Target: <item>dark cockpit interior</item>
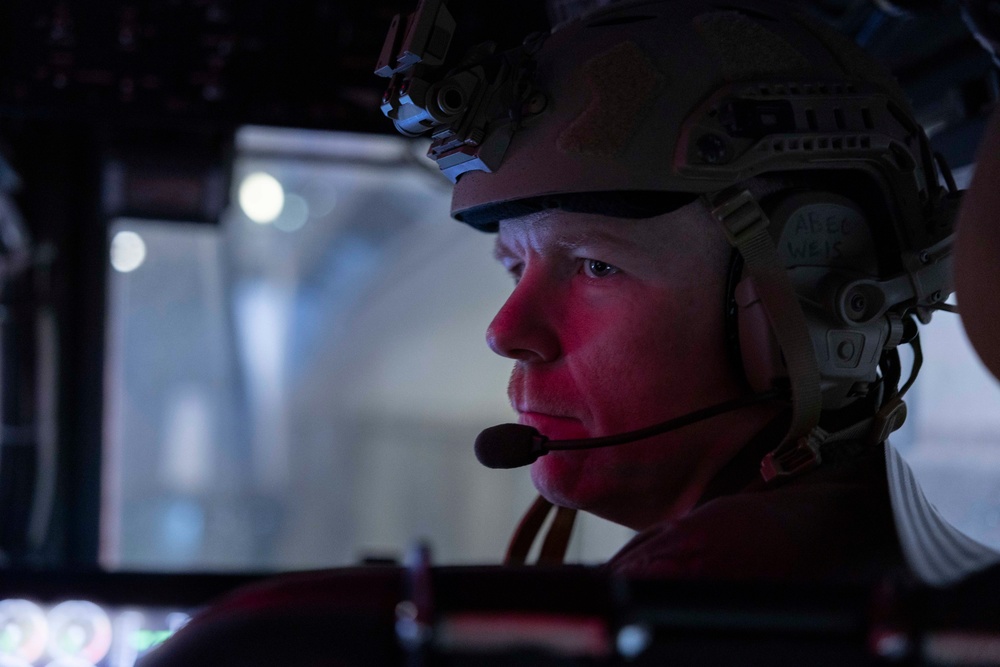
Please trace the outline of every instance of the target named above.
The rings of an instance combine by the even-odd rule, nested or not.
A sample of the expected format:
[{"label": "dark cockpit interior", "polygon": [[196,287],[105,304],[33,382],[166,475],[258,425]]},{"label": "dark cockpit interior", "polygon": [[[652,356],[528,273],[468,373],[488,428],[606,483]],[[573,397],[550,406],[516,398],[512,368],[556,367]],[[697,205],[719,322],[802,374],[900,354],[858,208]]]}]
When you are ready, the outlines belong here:
[{"label": "dark cockpit interior", "polygon": [[[830,664],[1000,665],[1000,572],[994,567],[955,584],[933,587],[896,573],[872,580],[801,583],[610,580],[589,566],[605,561],[635,533],[595,517],[582,518],[569,545],[569,567],[500,569],[507,538],[535,493],[526,472],[483,470],[471,452],[479,430],[514,418],[505,396],[510,364],[490,354],[482,335],[511,284],[492,260],[493,239],[449,220],[450,183],[426,155],[429,139],[400,137],[379,110],[387,81],[373,74],[391,19],[415,9],[411,1],[237,0],[7,0],[0,4],[0,667],[132,667],[214,601],[223,600],[189,646],[152,665],[318,664]],[[999,61],[988,49],[1000,43],[1000,3],[984,0],[802,0],[797,6],[864,49],[890,71],[911,101],[952,190],[969,188],[1000,91]],[[941,515],[984,546],[1000,550],[1000,387],[969,344],[959,315],[937,311],[923,334],[923,370],[908,398],[910,418],[891,438]],[[506,48],[605,2],[598,0],[451,1],[456,52],[490,38]]]}]

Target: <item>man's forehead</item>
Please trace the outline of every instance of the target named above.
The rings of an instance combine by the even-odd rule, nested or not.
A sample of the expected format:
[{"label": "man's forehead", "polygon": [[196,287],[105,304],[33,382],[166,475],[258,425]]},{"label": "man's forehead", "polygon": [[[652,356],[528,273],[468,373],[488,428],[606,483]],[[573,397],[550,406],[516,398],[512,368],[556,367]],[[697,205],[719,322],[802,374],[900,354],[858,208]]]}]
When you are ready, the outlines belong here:
[{"label": "man's forehead", "polygon": [[662,217],[640,220],[612,218],[607,216],[554,210],[530,214],[522,217],[505,219],[500,222],[496,242],[497,254],[512,246],[527,245],[542,245],[553,248],[571,249],[591,245],[609,245],[639,250],[647,246],[653,240],[662,237],[665,226],[672,222]]},{"label": "man's forehead", "polygon": [[496,254],[503,255],[506,249],[514,250],[517,246],[527,244],[571,249],[588,245],[615,246],[639,253],[661,249],[666,245],[689,245],[697,236],[714,235],[705,227],[712,227],[714,222],[700,201],[694,201],[673,211],[651,218],[619,218],[598,214],[554,209],[501,220],[496,241]]}]

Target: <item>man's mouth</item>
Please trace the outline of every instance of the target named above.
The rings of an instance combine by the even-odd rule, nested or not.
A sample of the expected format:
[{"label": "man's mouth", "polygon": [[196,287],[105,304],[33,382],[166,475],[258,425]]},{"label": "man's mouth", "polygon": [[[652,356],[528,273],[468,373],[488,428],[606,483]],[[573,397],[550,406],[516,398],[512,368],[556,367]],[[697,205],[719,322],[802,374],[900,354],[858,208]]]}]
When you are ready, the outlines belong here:
[{"label": "man's mouth", "polygon": [[570,416],[553,414],[536,410],[522,410],[518,409],[518,423],[534,427],[543,435],[551,439],[569,439],[586,437],[587,433],[580,420]]}]

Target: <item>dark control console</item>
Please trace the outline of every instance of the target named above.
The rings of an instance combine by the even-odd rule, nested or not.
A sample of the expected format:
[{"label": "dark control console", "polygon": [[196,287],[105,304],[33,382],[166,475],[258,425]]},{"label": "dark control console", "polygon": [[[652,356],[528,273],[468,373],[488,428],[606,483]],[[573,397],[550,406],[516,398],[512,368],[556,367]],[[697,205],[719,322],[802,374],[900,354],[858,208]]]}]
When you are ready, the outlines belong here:
[{"label": "dark control console", "polygon": [[589,568],[544,568],[380,567],[307,573],[261,582],[227,597],[194,620],[142,662],[140,667],[262,667],[272,665],[488,665],[492,667],[547,665],[628,665],[638,667],[668,665],[830,665],[1000,665],[1000,608],[995,603],[1000,577],[991,571],[949,589],[928,589],[898,575],[875,581],[805,583],[622,580]]},{"label": "dark control console", "polygon": [[432,567],[420,563],[404,568],[387,565],[290,574],[278,577],[191,575],[4,573],[0,580],[0,667],[257,667],[311,665],[488,665],[493,666],[574,665],[795,665],[1000,665],[1000,571],[987,571],[949,588],[927,588],[901,575],[870,581],[798,583],[620,580],[593,568]]}]

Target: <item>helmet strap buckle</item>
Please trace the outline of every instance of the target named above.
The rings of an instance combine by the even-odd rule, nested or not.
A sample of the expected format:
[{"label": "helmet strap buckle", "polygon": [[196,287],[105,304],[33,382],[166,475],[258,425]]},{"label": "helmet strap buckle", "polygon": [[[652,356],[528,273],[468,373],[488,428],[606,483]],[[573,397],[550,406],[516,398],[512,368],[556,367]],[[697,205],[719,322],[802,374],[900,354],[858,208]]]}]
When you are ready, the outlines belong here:
[{"label": "helmet strap buckle", "polygon": [[788,441],[765,456],[761,463],[761,474],[765,482],[769,483],[781,479],[788,479],[818,466],[821,462],[820,450],[830,433],[819,427],[815,427],[805,435],[795,440]]},{"label": "helmet strap buckle", "polygon": [[901,396],[896,396],[887,402],[875,415],[867,437],[868,444],[874,445],[885,441],[889,435],[901,427],[907,416],[907,407]]}]

